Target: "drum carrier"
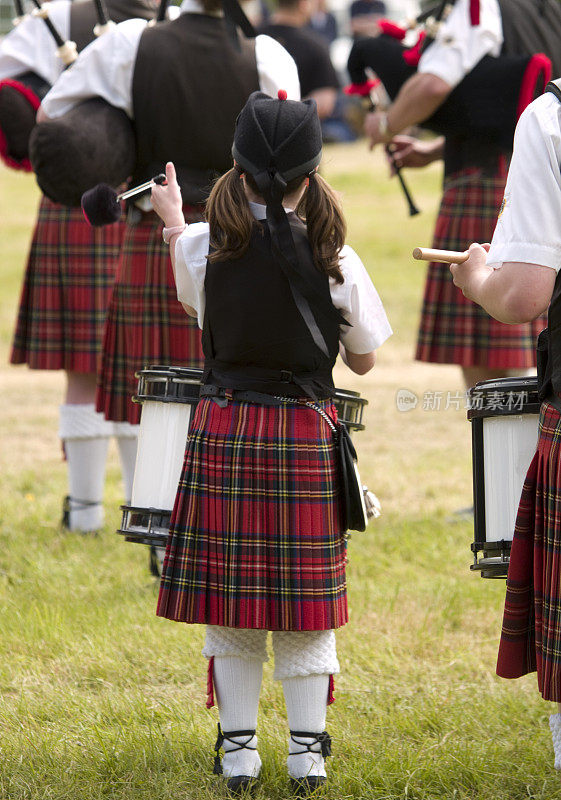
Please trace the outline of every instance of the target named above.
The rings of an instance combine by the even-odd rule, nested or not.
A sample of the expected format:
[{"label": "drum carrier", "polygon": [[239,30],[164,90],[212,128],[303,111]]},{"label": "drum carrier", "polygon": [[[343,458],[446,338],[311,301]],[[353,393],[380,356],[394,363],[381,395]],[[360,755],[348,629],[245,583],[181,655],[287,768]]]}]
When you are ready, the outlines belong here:
[{"label": "drum carrier", "polygon": [[[131,505],[122,505],[122,522],[118,531],[127,541],[160,547],[166,546],[173,507],[181,473],[192,410],[198,403],[203,369],[156,365],[139,371],[136,375],[138,379],[138,390],[132,401],[143,404],[132,494]],[[363,411],[369,401],[353,390],[336,389],[333,401],[340,421],[351,432],[364,430]]]}]

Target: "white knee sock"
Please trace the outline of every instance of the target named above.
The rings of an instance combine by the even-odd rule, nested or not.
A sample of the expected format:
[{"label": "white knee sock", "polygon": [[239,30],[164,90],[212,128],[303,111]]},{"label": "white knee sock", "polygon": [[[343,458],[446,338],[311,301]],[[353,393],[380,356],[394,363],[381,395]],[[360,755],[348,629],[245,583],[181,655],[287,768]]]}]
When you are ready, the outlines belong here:
[{"label": "white knee sock", "polygon": [[549,723],[552,736],[555,760],[554,766],[556,770],[561,770],[561,713],[550,715],[549,719]]},{"label": "white knee sock", "polygon": [[[214,656],[213,674],[222,731],[227,732],[242,730],[256,730],[257,716],[263,665],[260,659],[235,656]],[[257,736],[234,737],[232,741],[225,739],[223,743],[224,755],[222,762],[223,775],[228,778],[242,775],[256,777],[261,769],[261,760],[256,749],[235,749],[241,744],[246,744],[253,748],[257,748]]]},{"label": "white knee sock", "polygon": [[[329,686],[329,674],[313,674],[303,677],[285,678],[282,683],[285,700],[289,729],[293,731],[310,732],[320,734],[325,730],[327,701]],[[288,771],[291,777],[298,778],[309,776],[326,776],[325,765],[320,743],[309,737],[290,737],[289,744],[289,754],[287,761]],[[312,752],[307,751],[306,744],[311,744]]]},{"label": "white knee sock", "polygon": [[104,515],[102,506],[107,452],[112,425],[105,420],[102,414],[96,412],[93,404],[65,404],[60,407],[60,425],[59,432],[64,444],[68,467],[68,477],[70,513],[69,526],[71,530],[88,531],[98,530],[102,525]]},{"label": "white knee sock", "polygon": [[130,504],[132,493],[137,451],[139,425],[133,425],[127,422],[120,422],[118,423],[113,423],[115,435],[119,452],[126,504]]}]

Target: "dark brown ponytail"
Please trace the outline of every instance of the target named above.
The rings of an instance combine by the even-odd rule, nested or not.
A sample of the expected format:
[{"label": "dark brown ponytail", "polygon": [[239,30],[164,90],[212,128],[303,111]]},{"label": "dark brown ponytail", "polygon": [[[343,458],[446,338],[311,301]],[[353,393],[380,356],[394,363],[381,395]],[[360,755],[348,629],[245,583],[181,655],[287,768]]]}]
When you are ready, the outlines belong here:
[{"label": "dark brown ponytail", "polygon": [[250,209],[241,178],[241,171],[238,167],[234,167],[218,179],[212,189],[206,204],[205,215],[209,225],[211,250],[209,257],[210,262],[239,258],[244,254],[249,245],[254,218]]},{"label": "dark brown ponytail", "polygon": [[320,175],[313,173],[309,179],[309,185],[296,210],[297,214],[306,222],[308,237],[312,250],[315,264],[319,269],[335,279],[337,283],[344,283],[344,278],[339,266],[339,254],[345,242],[346,232],[346,224],[339,199],[336,193]]}]

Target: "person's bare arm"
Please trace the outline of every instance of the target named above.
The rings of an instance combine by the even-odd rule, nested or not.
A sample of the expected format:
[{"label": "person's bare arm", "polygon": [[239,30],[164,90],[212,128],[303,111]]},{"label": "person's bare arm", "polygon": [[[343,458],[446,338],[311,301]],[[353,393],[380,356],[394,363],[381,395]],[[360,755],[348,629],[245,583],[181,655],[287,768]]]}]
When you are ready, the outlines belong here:
[{"label": "person's bare arm", "polygon": [[356,374],[363,375],[370,371],[374,367],[376,360],[376,350],[363,354],[357,354],[350,351],[341,344],[340,347],[340,354],[345,364]]},{"label": "person's bare arm", "polygon": [[492,316],[502,322],[513,324],[531,322],[547,310],[552,295],[557,273],[550,267],[522,262],[506,262],[498,269],[494,269],[486,264],[486,252],[489,245],[472,244],[469,250],[471,256],[464,263],[450,265],[454,284],[459,287],[467,298],[479,304]]},{"label": "person's bare arm", "polygon": [[[428,73],[416,73],[404,83],[394,101],[386,113],[382,112],[374,112],[367,115],[364,128],[367,136],[370,140],[371,148],[380,143],[391,141],[393,136],[413,125],[420,124],[431,116],[447,98],[451,92],[453,87],[438,76]],[[385,118],[387,125],[387,130],[383,131],[383,122]]]}]

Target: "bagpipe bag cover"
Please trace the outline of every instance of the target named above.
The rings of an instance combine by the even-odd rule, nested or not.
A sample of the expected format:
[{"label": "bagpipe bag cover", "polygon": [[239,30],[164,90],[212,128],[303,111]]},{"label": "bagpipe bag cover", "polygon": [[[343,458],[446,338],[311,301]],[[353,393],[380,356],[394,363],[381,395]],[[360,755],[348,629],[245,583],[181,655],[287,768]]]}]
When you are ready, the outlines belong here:
[{"label": "bagpipe bag cover", "polygon": [[28,72],[14,78],[0,81],[0,156],[9,167],[31,171],[31,165],[29,159],[29,140],[31,132],[35,124],[36,113],[42,99],[51,86],[34,73]]},{"label": "bagpipe bag cover", "polygon": [[102,182],[117,187],[129,177],[134,169],[136,158],[135,136],[132,124],[125,112],[112,106],[99,97],[80,104],[59,118],[42,122],[35,127],[30,138],[30,157],[39,187],[47,197],[55,202],[68,206],[80,206],[82,194],[95,185]]}]

